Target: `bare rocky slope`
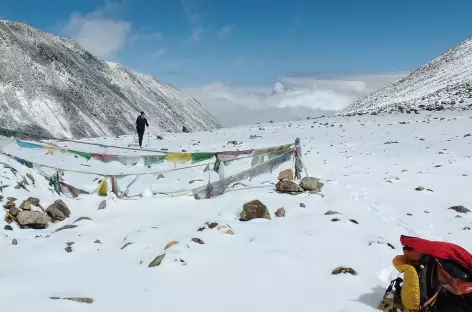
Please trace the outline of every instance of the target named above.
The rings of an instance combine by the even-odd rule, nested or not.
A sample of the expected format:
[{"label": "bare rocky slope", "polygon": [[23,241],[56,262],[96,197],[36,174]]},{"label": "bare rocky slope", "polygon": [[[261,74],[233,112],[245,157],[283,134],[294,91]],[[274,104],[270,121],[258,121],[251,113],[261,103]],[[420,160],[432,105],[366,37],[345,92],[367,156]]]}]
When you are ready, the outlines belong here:
[{"label": "bare rocky slope", "polygon": [[199,102],[189,95],[169,84],[164,83],[152,77],[134,72],[118,64],[106,62],[94,56],[71,39],[54,36],[25,24],[0,20],[0,127],[10,129],[57,137],[71,138],[118,135],[133,132],[136,118],[140,110],[145,112],[154,131],[181,131],[183,126],[191,131],[208,130],[221,128],[221,123],[205,110]]},{"label": "bare rocky slope", "polygon": [[370,114],[397,112],[417,112],[421,110],[435,111],[448,110],[467,110],[472,109],[472,38],[471,36],[433,60],[413,71],[403,78],[359,100],[340,111],[335,115],[350,115],[372,113]]}]

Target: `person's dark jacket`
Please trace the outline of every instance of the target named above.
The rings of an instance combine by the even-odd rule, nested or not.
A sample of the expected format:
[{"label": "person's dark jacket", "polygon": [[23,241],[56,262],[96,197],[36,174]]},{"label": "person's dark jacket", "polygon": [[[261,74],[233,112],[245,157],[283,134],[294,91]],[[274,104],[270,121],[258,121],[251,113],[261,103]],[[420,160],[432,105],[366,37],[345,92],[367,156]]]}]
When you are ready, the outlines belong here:
[{"label": "person's dark jacket", "polygon": [[137,120],[136,121],[136,128],[138,132],[144,132],[146,126],[150,127],[149,126],[149,125],[146,118],[144,117],[138,116]]}]

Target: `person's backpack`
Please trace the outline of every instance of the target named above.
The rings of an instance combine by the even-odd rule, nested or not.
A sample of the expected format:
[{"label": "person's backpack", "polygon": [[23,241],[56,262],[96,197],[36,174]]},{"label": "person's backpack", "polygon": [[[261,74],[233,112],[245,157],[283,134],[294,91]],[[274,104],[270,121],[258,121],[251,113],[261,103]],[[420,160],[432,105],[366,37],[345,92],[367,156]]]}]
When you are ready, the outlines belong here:
[{"label": "person's backpack", "polygon": [[385,312],[403,311],[414,312],[459,312],[472,311],[472,255],[460,246],[450,243],[434,241],[402,235],[400,241],[404,248],[411,248],[422,255],[418,263],[412,264],[407,262],[405,256],[401,255],[394,258],[393,263],[399,272],[404,273],[404,277],[395,279],[387,289],[383,299],[377,308]]}]

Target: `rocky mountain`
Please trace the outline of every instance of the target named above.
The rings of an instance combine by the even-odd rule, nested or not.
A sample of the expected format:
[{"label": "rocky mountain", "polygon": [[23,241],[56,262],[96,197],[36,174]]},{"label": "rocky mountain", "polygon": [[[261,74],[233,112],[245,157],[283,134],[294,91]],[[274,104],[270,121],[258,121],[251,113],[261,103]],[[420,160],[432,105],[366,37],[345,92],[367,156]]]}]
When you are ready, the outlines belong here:
[{"label": "rocky mountain", "polygon": [[472,109],[472,37],[469,37],[440,56],[413,71],[403,78],[359,100],[340,111],[335,115],[349,115],[369,113],[373,114],[385,112],[416,112],[420,110],[465,110]]},{"label": "rocky mountain", "polygon": [[181,131],[183,126],[191,131],[206,130],[221,128],[221,123],[208,113],[197,100],[171,85],[162,82],[152,77],[134,72],[118,64],[106,62],[97,58],[71,39],[50,35],[26,24],[0,20],[0,127],[9,129],[68,138],[119,135],[135,131],[135,120],[140,111],[145,111],[153,131]]}]

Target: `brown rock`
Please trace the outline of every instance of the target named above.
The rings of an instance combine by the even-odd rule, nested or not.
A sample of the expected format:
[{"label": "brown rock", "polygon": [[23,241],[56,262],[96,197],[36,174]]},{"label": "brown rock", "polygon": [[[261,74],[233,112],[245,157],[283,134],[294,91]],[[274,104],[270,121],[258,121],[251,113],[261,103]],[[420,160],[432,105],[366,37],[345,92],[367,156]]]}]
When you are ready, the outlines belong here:
[{"label": "brown rock", "polygon": [[300,193],[304,192],[303,188],[299,186],[299,185],[292,181],[284,180],[285,181],[281,181],[277,182],[276,186],[275,186],[277,191],[284,193]]},{"label": "brown rock", "polygon": [[12,209],[10,208],[15,207],[15,203],[12,201],[6,201],[8,202],[4,204],[3,207],[3,208],[8,209]]},{"label": "brown rock", "polygon": [[204,244],[204,242],[199,238],[192,238],[191,240],[194,242],[198,244]]},{"label": "brown rock", "polygon": [[20,211],[17,216],[17,220],[19,224],[23,227],[27,226],[28,227],[37,229],[46,228],[48,224],[51,220],[50,219],[47,215],[40,212],[32,211]]},{"label": "brown rock", "polygon": [[66,218],[70,217],[70,210],[66,204],[61,200],[59,199],[54,202],[54,205],[63,213]]},{"label": "brown rock", "polygon": [[63,213],[59,208],[59,207],[54,204],[51,204],[46,210],[46,214],[53,220],[63,221],[66,217]]},{"label": "brown rock", "polygon": [[28,201],[34,206],[38,207],[40,204],[40,200],[38,198],[30,197],[26,200]]},{"label": "brown rock", "polygon": [[332,273],[333,275],[344,274],[348,273],[352,275],[357,275],[358,273],[353,269],[349,267],[338,267],[332,271]]},{"label": "brown rock", "polygon": [[292,181],[293,179],[293,172],[291,168],[284,170],[279,173],[278,180],[283,181],[281,180],[285,180]]},{"label": "brown rock", "polygon": [[417,191],[423,191],[426,189],[422,186],[419,186],[414,189]]},{"label": "brown rock", "polygon": [[467,208],[461,205],[458,206],[453,206],[448,209],[450,209],[454,210],[459,213],[467,213],[471,211]]},{"label": "brown rock", "polygon": [[17,200],[16,198],[12,197],[7,197],[7,201],[12,201],[13,202]]},{"label": "brown rock", "polygon": [[73,301],[81,303],[92,304],[94,301],[94,299],[92,298],[74,297],[69,297],[65,298],[62,299],[66,300]]},{"label": "brown rock", "polygon": [[148,267],[152,267],[159,266],[162,262],[165,257],[165,253],[163,254],[162,254],[156,257],[148,266]]},{"label": "brown rock", "polygon": [[107,204],[106,205],[106,200],[102,200],[99,205],[98,207],[98,211],[99,210],[105,209]]},{"label": "brown rock", "polygon": [[270,220],[271,220],[271,217],[269,212],[267,208],[263,203],[258,200],[252,200],[252,201],[245,203],[243,207],[243,211],[240,214],[240,221],[247,221],[258,218],[264,218]]},{"label": "brown rock", "polygon": [[16,207],[13,207],[9,209],[9,211],[12,216],[16,217],[21,210],[20,209]]},{"label": "brown rock", "polygon": [[336,212],[338,211],[329,210],[324,214],[327,215],[342,214],[338,212]]},{"label": "brown rock", "polygon": [[286,216],[286,212],[284,208],[283,207],[276,210],[278,211],[275,212],[275,216],[278,217],[284,217]]},{"label": "brown rock", "polygon": [[206,223],[209,229],[213,229],[219,225],[217,224],[219,223],[213,222],[210,223],[208,222]]},{"label": "brown rock", "polygon": [[172,241],[167,244],[166,245],[164,248],[164,250],[166,250],[171,247],[179,243],[177,242],[179,241]]},{"label": "brown rock", "polygon": [[28,201],[26,200],[22,202],[19,208],[23,210],[31,210],[32,206],[31,208],[31,203]]}]

